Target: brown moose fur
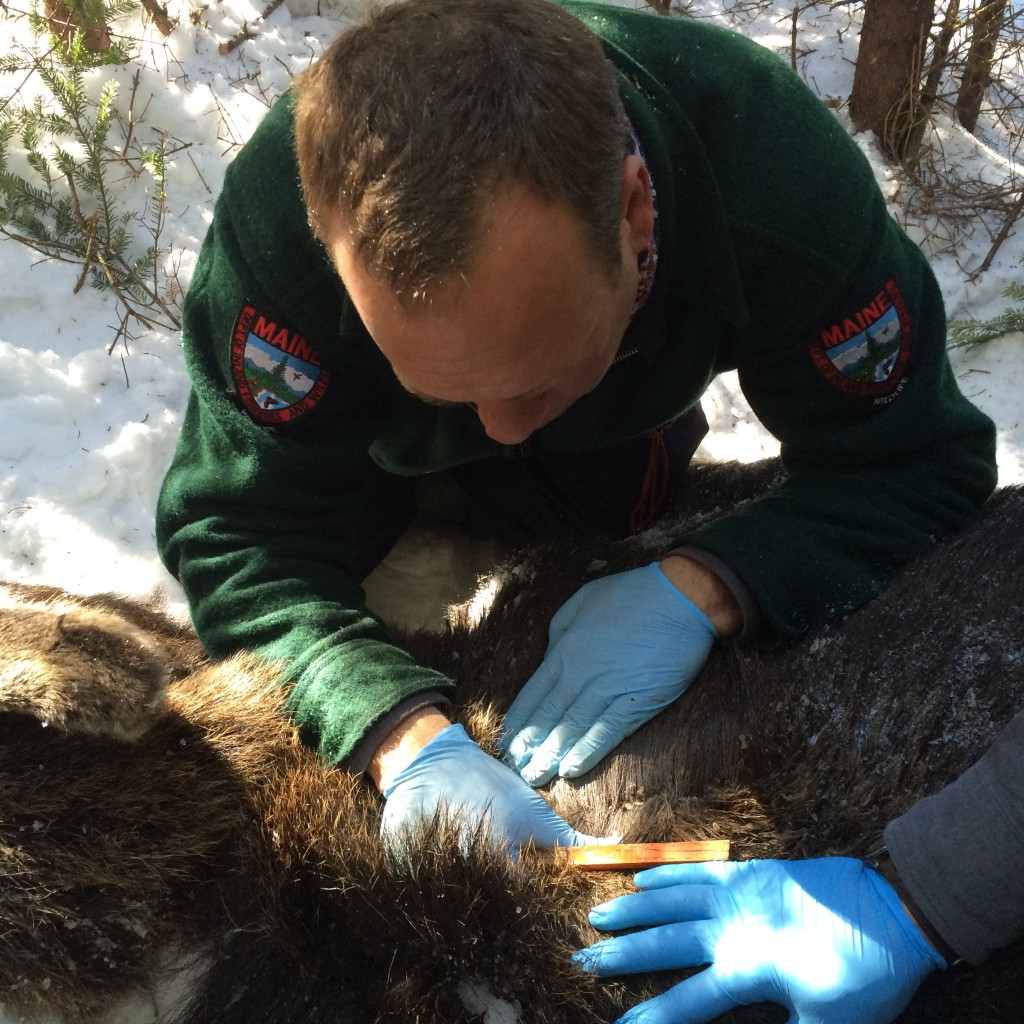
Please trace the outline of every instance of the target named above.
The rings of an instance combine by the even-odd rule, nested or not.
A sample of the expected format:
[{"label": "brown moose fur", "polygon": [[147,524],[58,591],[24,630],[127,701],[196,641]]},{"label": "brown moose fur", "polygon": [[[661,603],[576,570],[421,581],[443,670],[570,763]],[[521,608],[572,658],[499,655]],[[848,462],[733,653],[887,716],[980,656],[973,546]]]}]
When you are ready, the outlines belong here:
[{"label": "brown moose fur", "polygon": [[[192,635],[138,604],[107,596],[77,599],[48,588],[9,585],[0,591],[0,734],[0,1001],[26,1019],[50,1009],[82,1022],[101,1014],[119,996],[148,985],[168,943],[202,952],[213,963],[194,1000],[176,1013],[177,1024],[465,1024],[483,1019],[466,1005],[464,982],[514,1004],[524,1024],[575,1024],[612,1020],[627,1006],[669,985],[670,975],[598,982],[577,972],[568,955],[597,936],[585,921],[590,905],[629,888],[629,875],[569,873],[528,854],[517,863],[477,845],[461,850],[441,823],[423,833],[410,857],[390,860],[377,839],[379,805],[359,781],[317,762],[287,722],[272,668],[246,656],[207,666]],[[723,645],[686,696],[626,741],[614,757],[584,780],[553,783],[546,793],[559,812],[589,834],[622,833],[627,841],[729,837],[736,857],[858,854],[892,816],[950,781],[976,760],[1024,702],[1024,489],[1006,489],[992,500],[983,521],[922,558],[869,606],[795,645],[770,651]],[[667,526],[629,542],[538,548],[505,567],[493,605],[480,625],[470,625],[456,611],[447,633],[408,638],[415,654],[455,675],[466,724],[485,745],[493,740],[504,708],[540,659],[552,611],[586,579],[643,563],[665,549]],[[931,977],[900,1020],[909,1024],[995,1024],[1020,1018],[1024,949],[1019,943],[980,968],[960,968]],[[689,490],[689,517],[714,514],[766,486],[777,470],[707,467]],[[778,1006],[737,1009],[724,1019],[751,1023],[786,1019]],[[163,704],[153,701],[169,679]]]},{"label": "brown moose fur", "polygon": [[[115,600],[73,598],[50,588],[0,584],[0,649],[3,667],[0,712],[23,712],[61,730],[129,740],[137,738],[150,725],[170,679],[173,663],[190,643],[192,649],[186,662],[177,666],[181,672],[198,667],[203,658],[193,639],[166,635],[169,624]],[[134,621],[125,618],[125,612],[134,612]]]}]

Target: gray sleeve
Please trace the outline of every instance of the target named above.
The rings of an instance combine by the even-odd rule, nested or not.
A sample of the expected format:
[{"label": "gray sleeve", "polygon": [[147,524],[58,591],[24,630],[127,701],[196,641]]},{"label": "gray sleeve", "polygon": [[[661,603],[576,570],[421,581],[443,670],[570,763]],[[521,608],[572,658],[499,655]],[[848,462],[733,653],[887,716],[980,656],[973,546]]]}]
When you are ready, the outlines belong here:
[{"label": "gray sleeve", "polygon": [[1024,934],[1024,712],[1019,713],[987,753],[959,779],[934,796],[923,799],[885,829],[884,840],[901,879],[927,919],[956,952],[975,965]]}]

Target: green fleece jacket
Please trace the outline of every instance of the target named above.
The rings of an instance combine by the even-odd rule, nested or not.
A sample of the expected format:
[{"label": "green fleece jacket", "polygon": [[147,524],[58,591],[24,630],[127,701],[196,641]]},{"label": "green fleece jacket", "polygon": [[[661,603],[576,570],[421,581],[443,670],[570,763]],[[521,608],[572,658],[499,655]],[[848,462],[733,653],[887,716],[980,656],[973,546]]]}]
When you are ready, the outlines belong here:
[{"label": "green fleece jacket", "polygon": [[279,100],[230,166],[186,301],[184,351],[193,386],[179,444],[160,496],[156,528],[161,556],[185,588],[199,635],[214,658],[251,647],[281,660],[294,687],[290,703],[304,736],[328,761],[363,768],[374,726],[419,695],[451,695],[451,683],[392,646],[385,627],[367,611],[353,564],[351,539],[384,502],[412,487],[415,477],[488,456],[594,450],[670,423],[695,404],[715,375],[734,368],[759,420],[779,439],[789,476],[775,491],[678,542],[754,597],[763,627],[789,637],[842,615],[875,595],[907,559],[973,518],[995,485],[994,425],[960,394],[947,360],[943,300],[925,258],[889,215],[866,160],[835,117],[776,56],[736,34],[691,20],[584,2],[565,4],[601,37],[652,175],[661,229],[655,286],[622,341],[637,354],[614,365],[596,389],[512,451],[488,439],[471,409],[427,405],[402,390],[357,315],[307,222],[298,183],[290,96]]}]

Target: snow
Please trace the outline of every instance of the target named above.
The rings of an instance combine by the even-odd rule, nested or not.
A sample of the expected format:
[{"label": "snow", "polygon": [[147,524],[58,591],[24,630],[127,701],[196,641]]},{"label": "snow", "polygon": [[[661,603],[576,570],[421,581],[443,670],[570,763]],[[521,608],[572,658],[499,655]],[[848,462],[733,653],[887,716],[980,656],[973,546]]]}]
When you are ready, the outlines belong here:
[{"label": "snow", "polygon": [[[189,388],[176,332],[156,327],[119,340],[112,296],[86,287],[74,294],[79,268],[50,262],[9,239],[0,242],[0,579],[58,585],[74,591],[163,592],[171,611],[183,612],[182,594],[155,557],[152,516],[159,484],[173,451]],[[168,138],[163,291],[173,301],[187,286],[226,166],[274,100],[359,10],[360,3],[313,4],[311,0],[291,0],[261,23],[262,3],[228,0],[207,7],[171,0],[169,13],[178,25],[166,40],[138,15],[116,27],[133,38],[134,64],[93,75],[95,88],[112,76],[118,80],[123,108],[132,96],[135,140],[153,144],[161,132]],[[1000,225],[982,220],[958,231],[909,209],[914,189],[883,160],[869,137],[858,138],[894,211],[929,254],[952,318],[990,318],[1007,306],[1002,290],[1021,275],[1024,226],[1014,228],[986,271],[975,276]],[[1000,482],[1024,481],[1024,432],[1020,397],[1024,390],[1024,335],[1012,335],[950,356],[963,391],[998,423]],[[461,545],[421,532],[400,547],[371,584],[371,594],[406,594],[407,605],[387,608],[392,616],[429,622],[439,602],[467,595],[478,572]],[[801,4],[797,42],[797,69],[844,121],[858,40],[850,5]],[[940,111],[932,138],[933,152],[967,182],[999,182],[1015,171],[1016,136],[989,116],[974,139]],[[755,421],[732,374],[715,382],[704,401],[712,431],[699,453],[713,458],[750,460],[776,453],[778,444]],[[707,0],[690,4],[692,12],[741,30],[790,60],[792,4],[739,5]],[[0,23],[0,52],[29,43],[25,21],[10,11]],[[126,1024],[152,1020],[159,1008],[145,1000],[117,1017]],[[125,202],[142,204],[148,179],[125,177]],[[248,26],[256,36],[222,57],[216,47]],[[18,83],[3,79],[4,97]]]}]

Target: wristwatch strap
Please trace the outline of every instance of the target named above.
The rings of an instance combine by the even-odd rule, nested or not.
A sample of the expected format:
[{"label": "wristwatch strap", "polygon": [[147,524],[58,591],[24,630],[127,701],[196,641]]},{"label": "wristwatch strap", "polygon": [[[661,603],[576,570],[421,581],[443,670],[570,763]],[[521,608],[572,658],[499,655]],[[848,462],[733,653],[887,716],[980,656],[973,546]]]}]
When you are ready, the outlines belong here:
[{"label": "wristwatch strap", "polygon": [[874,869],[892,886],[909,915],[929,942],[943,957],[951,968],[964,960],[945,940],[932,925],[912,897],[904,884],[884,842],[880,840],[864,854],[863,860]]}]

